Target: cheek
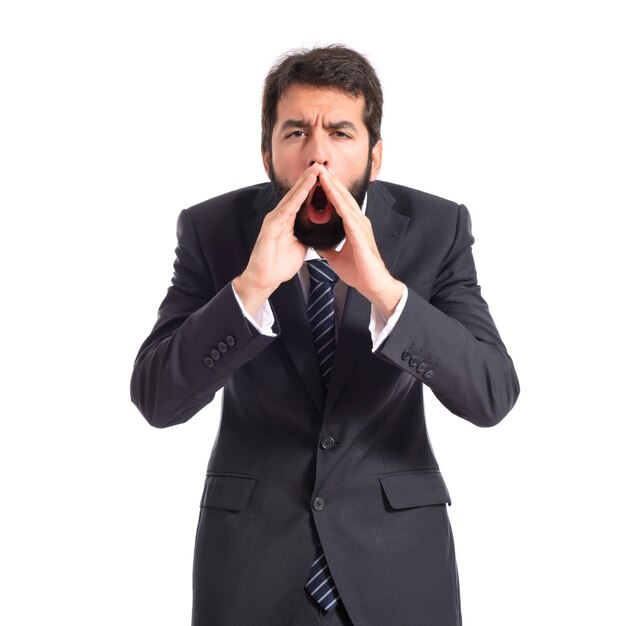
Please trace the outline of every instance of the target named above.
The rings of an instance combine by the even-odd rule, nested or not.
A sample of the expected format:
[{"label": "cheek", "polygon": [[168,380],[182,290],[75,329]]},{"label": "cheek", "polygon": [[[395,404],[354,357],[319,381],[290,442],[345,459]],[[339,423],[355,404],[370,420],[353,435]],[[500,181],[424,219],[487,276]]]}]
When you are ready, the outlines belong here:
[{"label": "cheek", "polygon": [[339,172],[335,172],[343,185],[347,189],[356,181],[360,179],[363,174],[363,170],[358,170],[354,168],[349,168],[351,169]]},{"label": "cheek", "polygon": [[293,184],[306,168],[306,164],[303,165],[302,160],[297,153],[289,154],[282,153],[274,156],[273,161],[274,168],[276,172],[281,178],[289,181]]},{"label": "cheek", "polygon": [[345,184],[361,177],[366,168],[368,159],[367,154],[363,155],[362,150],[352,150],[352,152],[339,154],[335,155],[335,165],[330,165],[339,178]]}]

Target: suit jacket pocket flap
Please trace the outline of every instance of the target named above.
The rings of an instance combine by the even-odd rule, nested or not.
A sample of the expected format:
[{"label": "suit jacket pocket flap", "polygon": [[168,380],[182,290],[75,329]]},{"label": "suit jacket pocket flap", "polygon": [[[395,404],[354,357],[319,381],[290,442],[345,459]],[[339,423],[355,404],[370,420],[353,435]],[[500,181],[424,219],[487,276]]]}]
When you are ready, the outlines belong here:
[{"label": "suit jacket pocket flap", "polygon": [[424,506],[447,503],[451,505],[451,500],[441,473],[437,470],[409,470],[384,474],[378,476],[380,482],[391,507],[399,509]]},{"label": "suit jacket pocket flap", "polygon": [[256,484],[257,476],[237,474],[231,474],[208,472],[206,478],[200,506],[203,507],[212,507],[223,508],[235,511],[242,510],[247,504],[251,494]]}]

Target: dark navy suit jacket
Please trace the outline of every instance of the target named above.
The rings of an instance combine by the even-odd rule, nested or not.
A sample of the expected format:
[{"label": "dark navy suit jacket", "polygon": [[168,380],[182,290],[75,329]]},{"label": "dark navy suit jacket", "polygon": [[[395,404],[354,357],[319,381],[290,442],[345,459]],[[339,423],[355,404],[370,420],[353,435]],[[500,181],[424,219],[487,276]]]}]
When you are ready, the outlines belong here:
[{"label": "dark navy suit jacket", "polygon": [[328,393],[324,392],[298,276],[280,286],[270,298],[277,337],[263,336],[244,319],[230,284],[245,268],[265,215],[277,204],[269,182],[228,193],[180,212],[173,281],[160,307],[156,324],[140,349],[132,373],[131,398],[151,425],[161,428],[184,422],[210,402],[218,389],[224,387],[221,423],[210,457],[200,508],[193,569],[193,626],[285,626],[302,594],[319,539],[345,607],[356,626],[459,626],[461,617],[454,545],[446,507],[451,501],[428,438],[423,411],[423,385],[427,385],[451,412],[481,427],[497,424],[512,408],[520,391],[515,370],[479,289],[471,249],[474,240],[466,207],[404,186],[378,181],[369,186],[367,211],[382,258],[392,275],[408,286],[408,300],[392,333],[374,354],[368,329],[371,304],[353,288],[348,291]]}]

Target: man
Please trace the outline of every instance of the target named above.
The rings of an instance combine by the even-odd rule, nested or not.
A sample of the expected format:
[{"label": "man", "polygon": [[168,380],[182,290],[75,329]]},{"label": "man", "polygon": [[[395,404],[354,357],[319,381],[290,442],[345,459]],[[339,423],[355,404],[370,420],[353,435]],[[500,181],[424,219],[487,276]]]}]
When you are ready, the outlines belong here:
[{"label": "man", "polygon": [[180,212],[173,283],[159,309],[157,324],[138,352],[131,383],[132,400],[152,426],[164,427],[185,422],[212,400],[216,391],[224,387],[222,417],[208,466],[197,531],[193,575],[193,626],[352,624],[359,626],[451,626],[461,624],[455,553],[446,507],[451,501],[428,440],[423,411],[423,384],[427,385],[450,411],[482,427],[497,424],[515,404],[519,389],[516,373],[479,290],[471,250],[470,218],[466,207],[413,189],[376,180],[382,162],[382,92],[374,70],[363,56],[341,45],[288,54],[269,73],[264,87],[262,155],[271,182],[234,191]]}]

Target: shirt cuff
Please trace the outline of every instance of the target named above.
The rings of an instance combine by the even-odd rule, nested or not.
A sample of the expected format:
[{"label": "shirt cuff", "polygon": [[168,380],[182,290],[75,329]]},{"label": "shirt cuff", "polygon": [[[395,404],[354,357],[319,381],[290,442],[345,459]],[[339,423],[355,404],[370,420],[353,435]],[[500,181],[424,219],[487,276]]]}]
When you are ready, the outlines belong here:
[{"label": "shirt cuff", "polygon": [[236,300],[244,316],[253,326],[257,330],[262,334],[271,337],[276,337],[277,335],[272,330],[275,320],[268,300],[266,300],[261,308],[254,316],[251,316],[245,308],[231,282],[231,286]]},{"label": "shirt cuff", "polygon": [[386,320],[372,304],[371,309],[369,328],[372,340],[372,352],[374,352],[381,346],[384,341],[392,332],[406,304],[408,296],[408,289],[405,284],[401,298],[389,320]]}]

